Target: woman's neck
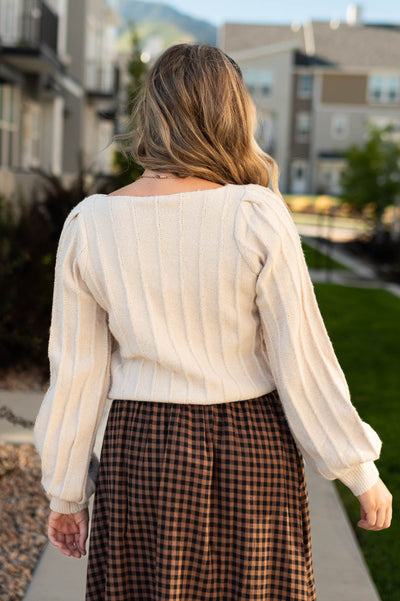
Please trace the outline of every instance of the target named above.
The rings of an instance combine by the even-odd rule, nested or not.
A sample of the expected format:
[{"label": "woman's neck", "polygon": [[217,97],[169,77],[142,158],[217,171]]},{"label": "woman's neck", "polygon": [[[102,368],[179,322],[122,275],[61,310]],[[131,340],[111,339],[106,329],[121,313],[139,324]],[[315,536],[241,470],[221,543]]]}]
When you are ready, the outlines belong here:
[{"label": "woman's neck", "polygon": [[163,172],[157,172],[150,170],[145,170],[141,177],[129,184],[111,193],[110,195],[127,196],[151,196],[166,195],[178,193],[212,189],[222,187],[221,185],[198,177],[190,176],[184,178],[178,177],[171,173]]}]

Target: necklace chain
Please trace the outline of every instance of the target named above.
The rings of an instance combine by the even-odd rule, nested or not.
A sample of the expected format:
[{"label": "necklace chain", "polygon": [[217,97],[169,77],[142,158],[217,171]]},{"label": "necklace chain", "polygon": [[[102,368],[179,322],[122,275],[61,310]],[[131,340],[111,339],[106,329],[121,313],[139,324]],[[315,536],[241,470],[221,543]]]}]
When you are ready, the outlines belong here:
[{"label": "necklace chain", "polygon": [[137,178],[138,179],[144,178],[167,179],[176,179],[176,176],[163,175],[159,174],[154,174],[156,175],[142,175]]}]

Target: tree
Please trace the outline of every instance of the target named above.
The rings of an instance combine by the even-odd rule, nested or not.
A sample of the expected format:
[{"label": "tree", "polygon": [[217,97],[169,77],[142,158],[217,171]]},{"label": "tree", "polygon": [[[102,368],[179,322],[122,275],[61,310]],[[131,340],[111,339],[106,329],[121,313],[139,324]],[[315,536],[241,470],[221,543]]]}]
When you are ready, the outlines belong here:
[{"label": "tree", "polygon": [[363,210],[368,204],[371,209],[371,215],[376,228],[377,234],[383,232],[382,216],[386,207],[390,205],[395,205],[400,195],[400,179],[399,175],[400,161],[400,146],[393,137],[393,126],[388,126],[382,129],[370,125],[367,141],[363,147],[352,145],[346,154],[347,166],[341,176],[342,200],[357,210]]},{"label": "tree", "polygon": [[136,28],[132,22],[130,24],[131,48],[132,48],[130,58],[128,62],[127,69],[130,79],[127,85],[127,89],[128,105],[127,103],[128,112],[130,113],[134,105],[138,93],[143,83],[148,70],[147,64],[142,59],[142,50],[140,42],[140,38]]},{"label": "tree", "polygon": [[[141,58],[142,52],[139,35],[133,23],[130,23],[131,53],[127,65],[127,72],[129,76],[129,80],[126,87],[126,114],[130,116],[134,107],[139,91],[143,83],[148,70],[147,64]],[[127,135],[126,139],[121,141],[123,145],[121,149],[114,152],[113,161],[113,165],[116,172],[116,183],[118,187],[124,186],[136,180],[143,172],[143,168],[135,162],[129,152],[129,143],[133,139],[128,135],[130,131],[126,130],[119,133],[123,136]]]}]

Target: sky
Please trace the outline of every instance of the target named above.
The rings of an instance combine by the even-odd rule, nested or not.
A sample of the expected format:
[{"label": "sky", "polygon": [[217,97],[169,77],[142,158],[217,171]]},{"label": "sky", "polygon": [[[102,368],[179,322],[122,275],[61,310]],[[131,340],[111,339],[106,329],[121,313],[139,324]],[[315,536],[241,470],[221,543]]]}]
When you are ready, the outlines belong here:
[{"label": "sky", "polygon": [[[350,2],[346,0],[227,0],[159,0],[189,15],[209,21],[218,26],[227,21],[232,22],[261,23],[290,24],[294,22],[302,23],[311,19],[327,21],[334,19],[346,20],[346,8]],[[366,0],[358,3],[362,6],[363,22],[380,22],[400,24],[400,0]]]}]

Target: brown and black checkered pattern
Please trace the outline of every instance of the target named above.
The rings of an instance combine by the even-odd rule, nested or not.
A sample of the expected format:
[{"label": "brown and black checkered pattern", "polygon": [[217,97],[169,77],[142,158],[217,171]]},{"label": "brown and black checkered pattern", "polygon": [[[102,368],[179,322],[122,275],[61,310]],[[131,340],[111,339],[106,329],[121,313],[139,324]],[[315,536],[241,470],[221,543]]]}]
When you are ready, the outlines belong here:
[{"label": "brown and black checkered pattern", "polygon": [[255,399],[210,405],[203,405],[117,400],[113,402],[105,434],[94,509],[89,557],[86,601],[316,601],[312,565],[308,500],[302,459],[290,432],[276,391]]}]

